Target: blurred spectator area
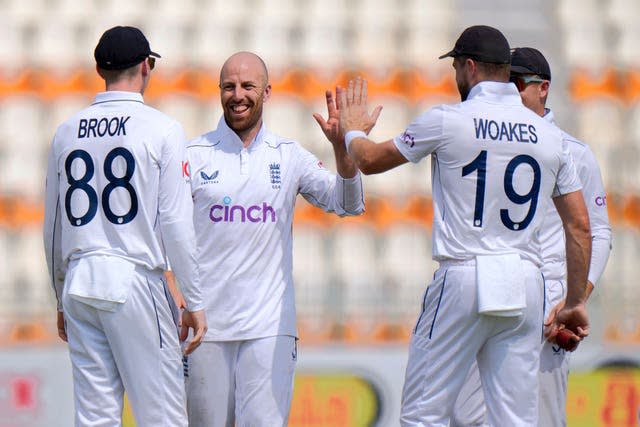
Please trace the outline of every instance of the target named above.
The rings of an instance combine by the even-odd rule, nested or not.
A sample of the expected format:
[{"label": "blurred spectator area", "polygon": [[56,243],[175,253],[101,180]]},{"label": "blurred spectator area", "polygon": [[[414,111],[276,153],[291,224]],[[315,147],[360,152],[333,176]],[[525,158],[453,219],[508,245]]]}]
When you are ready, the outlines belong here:
[{"label": "blurred spectator area", "polygon": [[[449,50],[462,30],[469,25],[486,24],[501,28],[513,46],[535,46],[549,58],[553,76],[549,103],[561,127],[590,145],[600,163],[608,195],[608,207],[614,229],[614,247],[609,265],[594,297],[594,336],[620,343],[640,343],[640,324],[634,302],[638,301],[640,270],[634,257],[640,246],[640,28],[636,23],[640,5],[636,0],[574,0],[513,2],[504,0],[241,0],[231,3],[220,0],[0,0],[0,247],[0,345],[52,338],[55,303],[46,272],[41,241],[43,193],[48,147],[57,125],[76,111],[86,106],[104,85],[94,71],[93,50],[101,33],[112,25],[139,25],[147,35],[153,49],[161,54],[145,97],[148,103],[181,121],[189,139],[214,128],[220,116],[218,75],[221,64],[233,51],[248,50],[261,54],[269,68],[273,94],[265,108],[266,123],[274,132],[295,138],[334,171],[333,152],[311,115],[315,112],[326,114],[323,92],[360,74],[369,81],[370,109],[379,104],[385,106],[371,137],[379,142],[400,134],[413,118],[433,105],[459,101],[450,59],[438,61],[437,56]],[[436,265],[431,260],[431,203],[430,160],[408,164],[384,174],[364,177],[368,209],[362,217],[339,219],[315,209],[302,200],[297,204],[294,231],[294,267],[301,337],[308,342],[401,342],[407,339],[420,308],[422,295]]]}]

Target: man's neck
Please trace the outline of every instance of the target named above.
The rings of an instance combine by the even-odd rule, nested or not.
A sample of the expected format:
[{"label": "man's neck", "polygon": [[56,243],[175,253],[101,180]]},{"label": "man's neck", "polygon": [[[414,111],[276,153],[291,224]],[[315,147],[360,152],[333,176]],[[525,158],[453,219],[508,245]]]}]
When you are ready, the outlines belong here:
[{"label": "man's neck", "polygon": [[139,93],[141,94],[143,93],[142,89],[142,85],[135,81],[117,81],[119,82],[114,82],[106,84],[106,91],[119,91]]}]

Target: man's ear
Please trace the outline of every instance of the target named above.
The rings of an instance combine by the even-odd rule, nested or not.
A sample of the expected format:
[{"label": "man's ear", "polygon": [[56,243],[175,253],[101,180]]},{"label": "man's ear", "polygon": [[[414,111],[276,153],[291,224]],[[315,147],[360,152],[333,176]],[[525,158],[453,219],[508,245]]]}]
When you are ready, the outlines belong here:
[{"label": "man's ear", "polygon": [[150,73],[150,71],[151,71],[147,60],[145,58],[145,60],[141,62],[141,72],[143,77],[147,77]]},{"label": "man's ear", "polygon": [[550,81],[546,80],[540,84],[540,90],[539,88],[541,98],[545,98],[548,96],[550,88]]},{"label": "man's ear", "polygon": [[473,59],[467,58],[465,60],[466,69],[469,74],[470,77],[475,77],[477,72],[477,66],[476,62]]},{"label": "man's ear", "polygon": [[271,84],[267,84],[266,88],[265,86],[264,93],[263,102],[265,102],[269,99],[271,94],[272,88]]}]

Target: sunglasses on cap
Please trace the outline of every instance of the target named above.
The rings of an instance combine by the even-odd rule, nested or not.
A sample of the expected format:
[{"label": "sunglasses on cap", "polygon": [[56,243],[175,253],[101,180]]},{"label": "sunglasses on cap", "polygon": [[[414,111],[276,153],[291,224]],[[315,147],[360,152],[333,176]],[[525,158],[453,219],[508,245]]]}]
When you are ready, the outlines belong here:
[{"label": "sunglasses on cap", "polygon": [[535,75],[511,75],[509,81],[515,84],[519,92],[523,91],[529,84],[534,83],[541,83],[545,81],[545,80]]},{"label": "sunglasses on cap", "polygon": [[156,60],[156,58],[151,56],[147,57],[150,70],[153,70],[155,66]]}]

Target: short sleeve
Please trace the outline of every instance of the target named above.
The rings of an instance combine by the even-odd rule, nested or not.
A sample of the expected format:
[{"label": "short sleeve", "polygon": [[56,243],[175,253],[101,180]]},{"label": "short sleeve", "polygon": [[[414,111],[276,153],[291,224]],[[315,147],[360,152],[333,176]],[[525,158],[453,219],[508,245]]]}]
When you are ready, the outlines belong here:
[{"label": "short sleeve", "polygon": [[578,175],[574,160],[570,152],[566,141],[563,138],[562,143],[562,149],[559,155],[560,156],[559,161],[560,163],[556,180],[556,185],[553,192],[552,197],[555,197],[580,190],[582,186],[580,179]]},{"label": "short sleeve", "polygon": [[423,158],[434,152],[443,139],[444,110],[442,106],[437,106],[421,114],[412,122],[408,126],[403,133],[393,138],[394,143],[403,156],[413,163],[417,163]]}]

